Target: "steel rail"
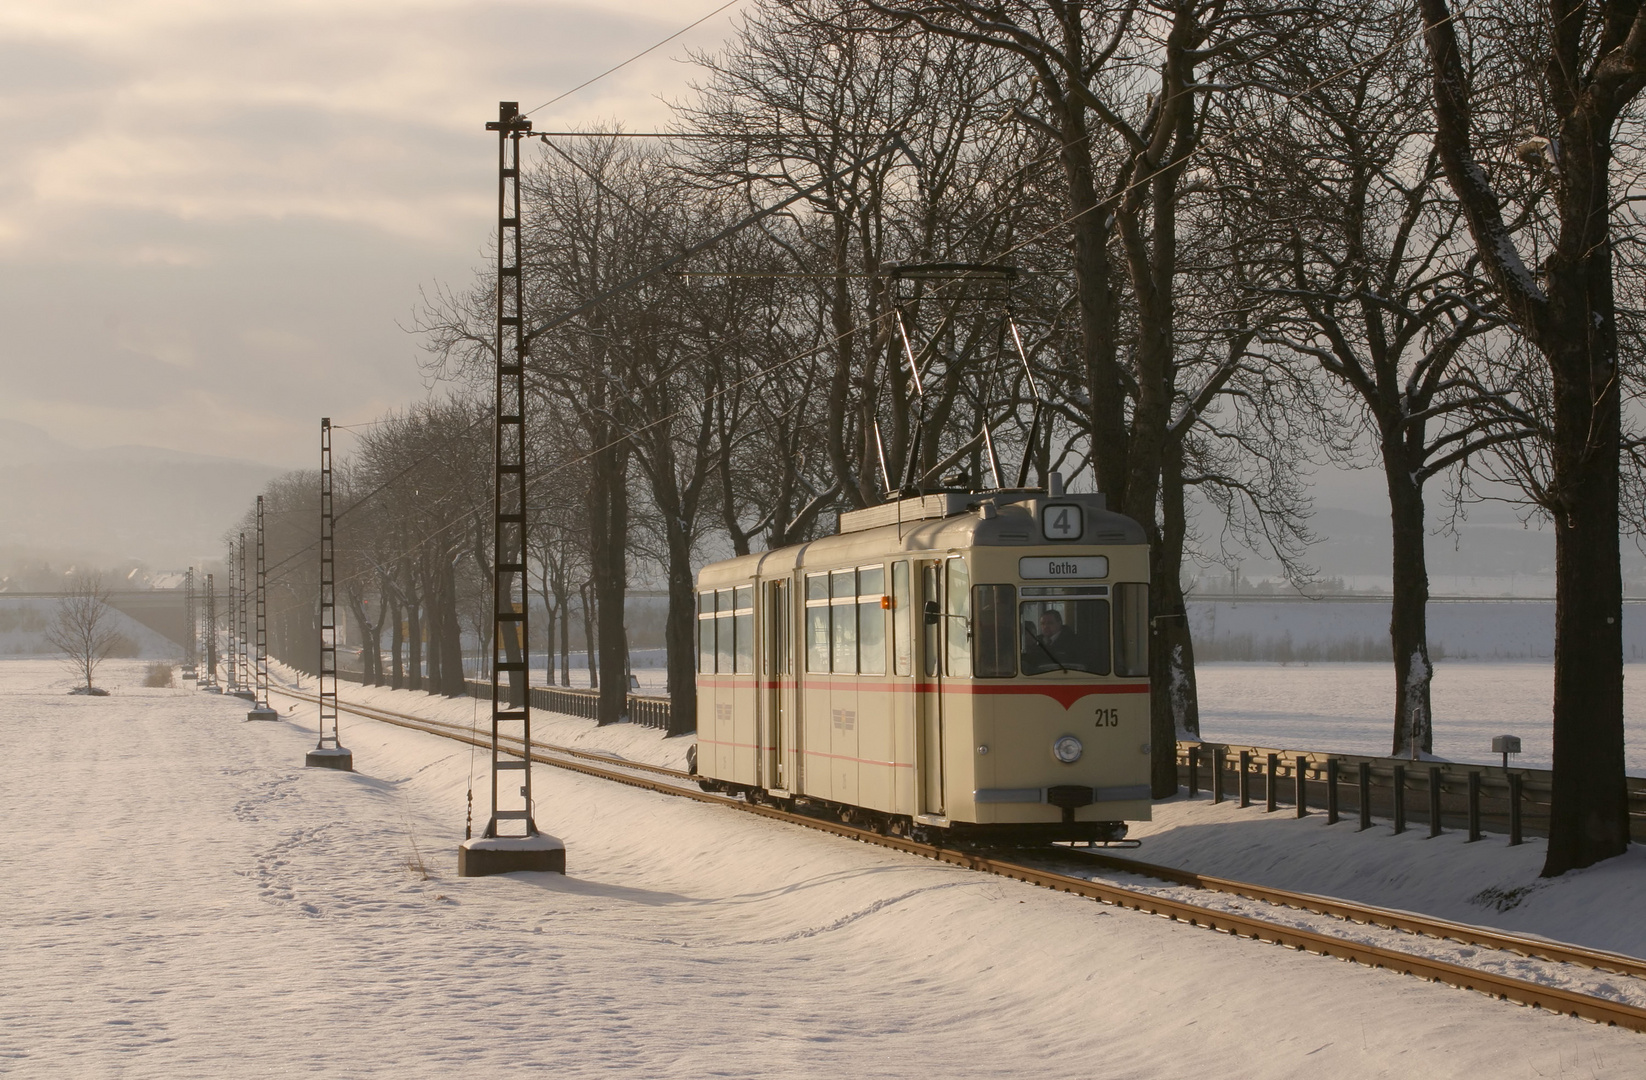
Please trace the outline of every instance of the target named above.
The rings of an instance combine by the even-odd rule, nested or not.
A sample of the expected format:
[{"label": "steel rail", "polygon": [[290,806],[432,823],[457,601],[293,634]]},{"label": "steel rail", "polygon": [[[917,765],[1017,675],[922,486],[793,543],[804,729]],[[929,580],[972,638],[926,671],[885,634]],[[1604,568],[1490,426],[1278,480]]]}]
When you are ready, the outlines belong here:
[{"label": "steel rail", "polygon": [[1356,922],[1510,952],[1548,961],[1575,964],[1646,979],[1646,961],[1626,955],[1491,930],[1478,926],[1322,896],[1227,879],[1073,847],[1081,857],[1109,869],[1125,871],[1162,880]]},{"label": "steel rail", "polygon": [[[1639,1032],[1646,1032],[1646,1008],[1304,929],[1289,927],[1243,914],[1222,911],[1113,884],[1005,861],[984,854],[919,842],[655,780],[556,755],[600,759],[622,768],[680,774],[673,770],[540,743],[533,761],[649,790],[736,809],[773,819],[981,872],[985,872],[1200,927],[1472,990],[1503,1000]],[[360,716],[476,745],[490,746],[490,741],[453,725],[378,708],[341,705]],[[1442,929],[1413,931],[1440,938],[1451,936]],[[1428,920],[1411,916],[1413,926],[1423,926]],[[307,697],[282,688],[289,697]],[[1586,951],[1570,946],[1574,954]]]},{"label": "steel rail", "polygon": [[[459,723],[398,713],[375,706],[339,702],[339,710],[400,726],[411,726],[434,734],[433,727],[442,728],[457,735],[468,735],[470,730]],[[692,774],[676,769],[623,758],[619,756],[542,742],[534,739],[534,746],[575,758],[596,761],[644,772],[653,773],[695,783]],[[282,687],[274,691],[293,698],[313,703],[316,699],[300,691]],[[518,749],[522,740],[515,736],[503,736],[502,741]],[[402,721],[415,722],[408,725]]]}]

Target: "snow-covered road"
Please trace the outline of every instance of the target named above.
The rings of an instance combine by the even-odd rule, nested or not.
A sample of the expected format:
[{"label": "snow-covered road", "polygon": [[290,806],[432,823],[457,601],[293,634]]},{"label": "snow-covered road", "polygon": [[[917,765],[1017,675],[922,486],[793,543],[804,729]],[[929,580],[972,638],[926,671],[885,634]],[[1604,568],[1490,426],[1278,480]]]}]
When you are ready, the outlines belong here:
[{"label": "snow-covered road", "polygon": [[540,823],[567,839],[571,874],[458,880],[453,873],[472,761],[469,748],[395,727],[344,719],[358,774],[302,769],[314,726],[306,707],[286,723],[246,724],[244,702],[182,690],[141,690],[141,665],[108,665],[112,698],[71,698],[49,661],[0,661],[0,731],[9,765],[0,795],[0,873],[7,914],[0,926],[0,1072],[29,1076],[479,1075],[778,1076],[1646,1076],[1646,1037],[1494,1002],[1482,996],[1208,932],[706,806],[546,768],[537,773]]}]

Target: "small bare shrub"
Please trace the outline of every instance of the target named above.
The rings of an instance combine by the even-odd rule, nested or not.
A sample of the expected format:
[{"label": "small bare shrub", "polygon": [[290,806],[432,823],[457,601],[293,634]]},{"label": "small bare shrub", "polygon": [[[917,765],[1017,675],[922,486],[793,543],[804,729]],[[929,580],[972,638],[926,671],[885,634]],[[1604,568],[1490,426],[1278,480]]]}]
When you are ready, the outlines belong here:
[{"label": "small bare shrub", "polygon": [[164,688],[173,686],[174,672],[172,665],[164,662],[155,662],[148,666],[144,681],[142,686]]},{"label": "small bare shrub", "polygon": [[93,679],[96,668],[127,639],[114,628],[115,615],[106,602],[109,594],[102,586],[100,575],[94,573],[76,580],[71,591],[61,599],[45,635],[48,642],[64,654],[63,662],[83,683],[78,693],[94,694]]}]

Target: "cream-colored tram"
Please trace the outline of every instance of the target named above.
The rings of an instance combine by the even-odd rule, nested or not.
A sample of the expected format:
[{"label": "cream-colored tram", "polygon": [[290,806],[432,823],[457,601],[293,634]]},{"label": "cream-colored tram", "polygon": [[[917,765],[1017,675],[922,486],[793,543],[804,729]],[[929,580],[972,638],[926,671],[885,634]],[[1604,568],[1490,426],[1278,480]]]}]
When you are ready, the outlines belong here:
[{"label": "cream-colored tram", "polygon": [[1050,490],[933,494],[842,514],[838,536],[707,565],[698,576],[699,675],[696,767],[703,787],[763,801],[811,804],[866,826],[915,837],[1028,841],[1120,839],[1128,821],[1149,819],[1148,553],[1140,525],[1106,509],[1102,495],[1062,495],[1055,479]]}]

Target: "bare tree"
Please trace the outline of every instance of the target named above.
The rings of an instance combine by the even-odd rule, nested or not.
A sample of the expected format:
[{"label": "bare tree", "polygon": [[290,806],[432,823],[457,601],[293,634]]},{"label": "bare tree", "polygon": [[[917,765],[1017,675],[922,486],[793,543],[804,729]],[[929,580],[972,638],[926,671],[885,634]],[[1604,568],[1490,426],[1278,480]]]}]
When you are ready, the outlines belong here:
[{"label": "bare tree", "polygon": [[66,654],[62,662],[85,684],[73,692],[82,694],[102,695],[108,692],[94,687],[93,680],[96,669],[123,639],[116,628],[114,611],[107,604],[109,593],[103,587],[100,574],[94,573],[77,578],[71,592],[60,600],[52,621],[46,631],[47,641]]},{"label": "bare tree", "polygon": [[1079,354],[1094,472],[1112,507],[1140,522],[1150,543],[1151,681],[1175,691],[1151,697],[1152,790],[1158,798],[1176,791],[1175,741],[1178,733],[1193,733],[1196,696],[1191,641],[1180,574],[1187,532],[1182,526],[1185,438],[1234,387],[1251,359],[1243,346],[1198,354],[1221,359],[1197,374],[1184,370],[1178,289],[1185,251],[1180,226],[1192,185],[1184,181],[1204,135],[1201,114],[1211,91],[1242,78],[1240,65],[1301,28],[1305,10],[1190,0],[1073,2],[1049,0],[860,0],[896,33],[910,26],[1010,55],[1024,70],[1030,92],[1012,106],[1012,115],[1037,134],[1062,166],[1063,228],[1071,241]]},{"label": "bare tree", "polygon": [[1370,442],[1384,473],[1389,499],[1392,543],[1390,639],[1394,664],[1393,754],[1432,750],[1431,668],[1426,622],[1425,484],[1483,452],[1524,437],[1530,429],[1496,405],[1500,398],[1482,364],[1470,364],[1469,342],[1501,324],[1482,285],[1457,205],[1443,181],[1423,79],[1426,63],[1415,35],[1417,15],[1400,4],[1347,4],[1316,32],[1277,51],[1264,65],[1268,75],[1260,89],[1226,98],[1210,120],[1220,133],[1209,167],[1250,256],[1264,268],[1257,288],[1286,309],[1266,339],[1319,366],[1331,391],[1315,412],[1321,439],[1338,458],[1358,462]]},{"label": "bare tree", "polygon": [[[1536,498],[1556,524],[1556,622],[1550,839],[1543,874],[1552,877],[1621,853],[1630,842],[1624,755],[1620,515],[1621,403],[1611,190],[1615,132],[1646,87],[1646,8],[1635,2],[1522,1],[1475,15],[1455,14],[1447,0],[1420,0],[1431,67],[1437,150],[1447,178],[1459,200],[1480,260],[1515,328],[1536,351],[1548,373],[1550,483]],[[1548,205],[1547,228],[1516,232],[1516,203],[1524,210]]]}]

